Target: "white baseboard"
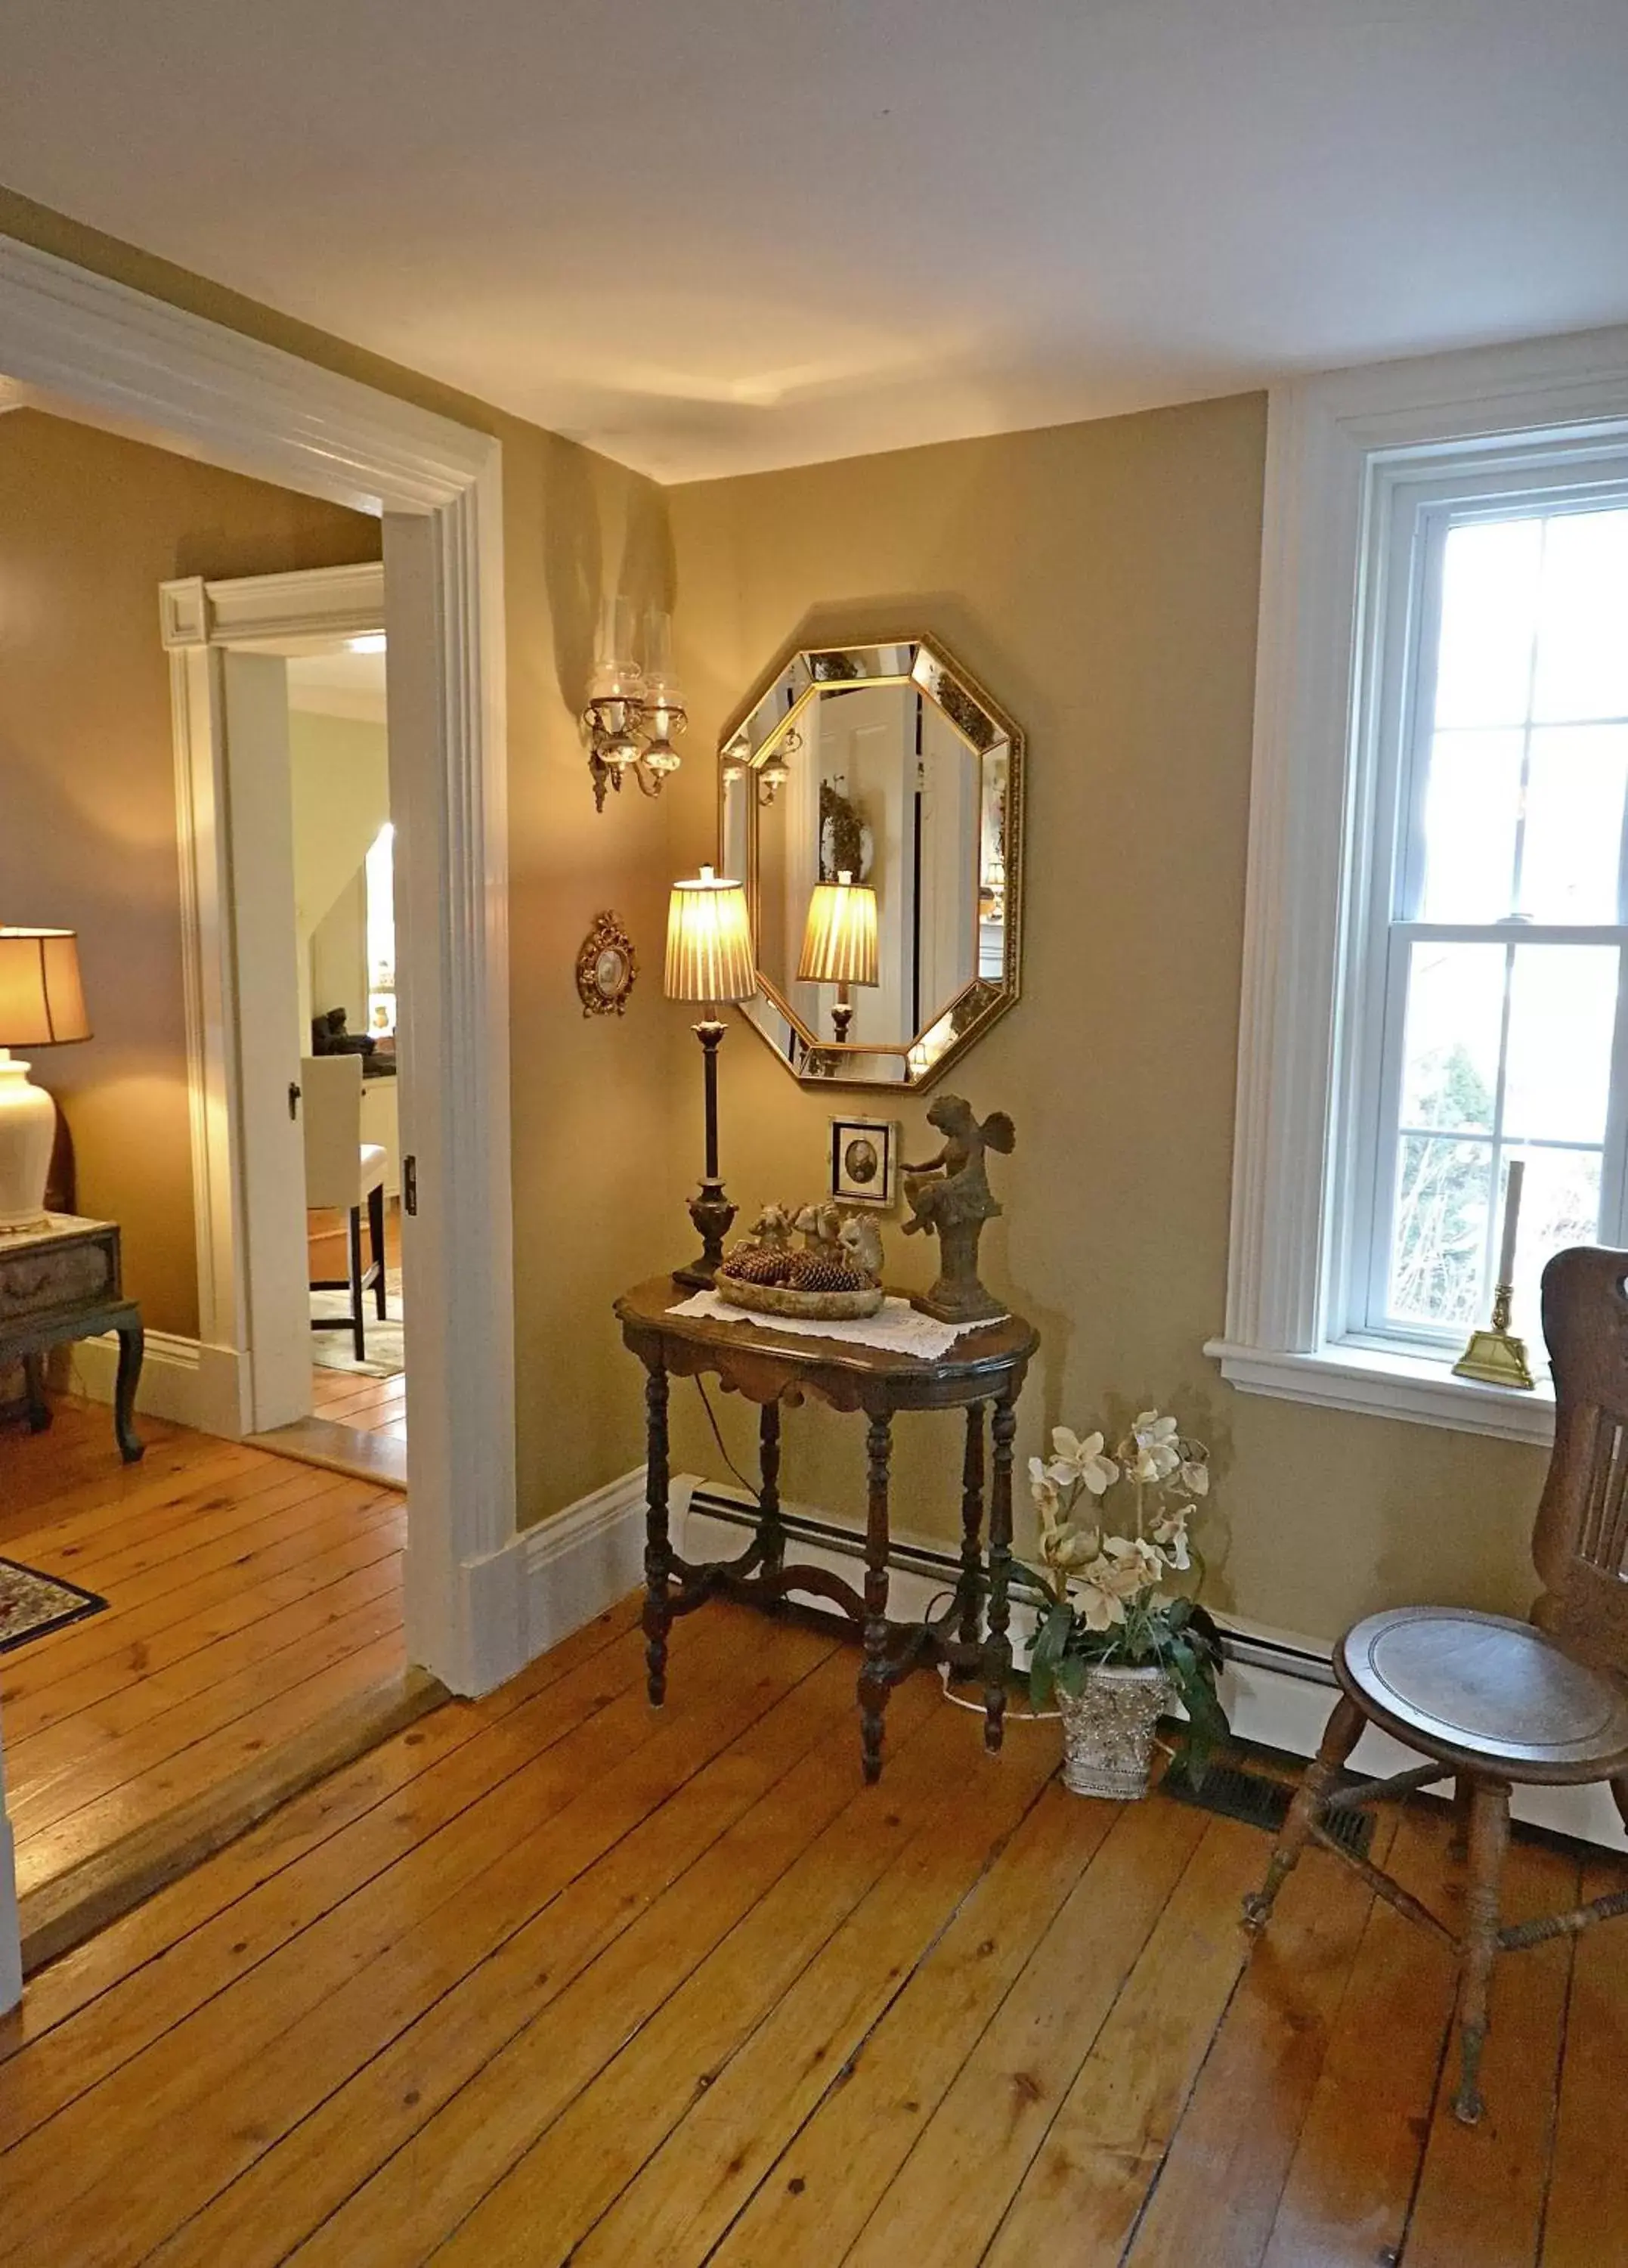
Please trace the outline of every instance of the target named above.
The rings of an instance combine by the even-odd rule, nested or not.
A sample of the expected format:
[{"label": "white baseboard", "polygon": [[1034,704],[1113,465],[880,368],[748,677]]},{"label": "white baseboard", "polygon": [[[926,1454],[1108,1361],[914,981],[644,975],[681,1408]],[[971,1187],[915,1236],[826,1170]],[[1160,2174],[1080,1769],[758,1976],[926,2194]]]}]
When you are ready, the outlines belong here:
[{"label": "white baseboard", "polygon": [[[529,1659],[549,1650],[642,1583],[646,1476],[641,1465],[536,1527],[524,1531],[519,1540],[524,1556],[526,1655]],[[693,1481],[679,1476],[670,1491],[670,1512],[675,1540],[681,1535]]]},{"label": "white baseboard", "polygon": [[[146,1333],[143,1362],[136,1395],[136,1411],[230,1440],[242,1439],[246,1358],[235,1350],[151,1329]],[[71,1350],[70,1377],[74,1390],[97,1401],[112,1404],[120,1350],[115,1335],[108,1334],[75,1343]]]}]

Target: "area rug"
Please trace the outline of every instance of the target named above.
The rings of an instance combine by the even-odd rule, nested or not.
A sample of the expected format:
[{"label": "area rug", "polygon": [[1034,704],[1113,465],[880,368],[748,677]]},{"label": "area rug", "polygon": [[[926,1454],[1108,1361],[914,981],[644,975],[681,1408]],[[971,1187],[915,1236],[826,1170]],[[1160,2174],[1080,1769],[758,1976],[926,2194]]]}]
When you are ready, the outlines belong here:
[{"label": "area rug", "polygon": [[106,1609],[107,1602],[104,1598],[20,1564],[0,1557],[0,1653]]},{"label": "area rug", "polygon": [[[386,1318],[381,1321],[375,1313],[371,1292],[365,1295],[364,1332],[367,1352],[365,1360],[356,1360],[351,1336],[339,1329],[312,1332],[312,1361],[318,1366],[378,1380],[399,1375],[406,1370],[400,1270],[392,1268],[386,1272]],[[313,1318],[349,1318],[349,1296],[346,1291],[311,1292],[311,1314]]]}]

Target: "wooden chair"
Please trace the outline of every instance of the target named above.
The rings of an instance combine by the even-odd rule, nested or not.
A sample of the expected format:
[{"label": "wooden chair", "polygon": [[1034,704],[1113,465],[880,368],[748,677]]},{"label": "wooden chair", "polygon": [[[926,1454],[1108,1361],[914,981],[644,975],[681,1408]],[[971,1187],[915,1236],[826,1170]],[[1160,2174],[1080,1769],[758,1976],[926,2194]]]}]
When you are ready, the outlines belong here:
[{"label": "wooden chair", "polygon": [[[1628,1254],[1580,1247],[1556,1255],[1543,1275],[1542,1321],[1553,1366],[1557,1403],[1556,1442],[1534,1529],[1533,1557],[1545,1587],[1529,1623],[1450,1608],[1408,1607],[1369,1616],[1344,1637],[1333,1659],[1342,1694],[1298,1790],[1261,1889],[1245,1900],[1244,1924],[1254,1933],[1265,1926],[1279,1888],[1309,1840],[1334,1852],[1401,1912],[1449,1942],[1457,1956],[1461,2075],[1453,2110],[1472,2125],[1484,2110],[1478,2081],[1493,1958],[1628,1912],[1628,1889],[1564,1913],[1500,1928],[1500,1893],[1512,1785],[1607,1782],[1628,1825]],[[1456,1935],[1390,1877],[1330,1836],[1327,1815],[1403,1795],[1453,1777],[1461,1852],[1467,1828],[1469,1870],[1464,1933]],[[1396,1777],[1337,1789],[1336,1779],[1368,1722],[1431,1760]]]},{"label": "wooden chair", "polygon": [[[378,1318],[385,1319],[387,1294],[384,1244],[384,1189],[388,1153],[383,1145],[363,1145],[360,1139],[363,1086],[362,1060],[356,1054],[303,1058],[301,1066],[307,1210],[339,1210],[348,1214],[348,1270],[344,1279],[325,1279],[311,1284],[312,1290],[346,1290],[350,1297],[347,1316],[312,1318],[312,1329],[350,1330],[356,1361],[366,1360],[364,1294],[373,1289]],[[362,1256],[361,1212],[365,1204],[369,1219],[370,1259],[364,1270]]]}]

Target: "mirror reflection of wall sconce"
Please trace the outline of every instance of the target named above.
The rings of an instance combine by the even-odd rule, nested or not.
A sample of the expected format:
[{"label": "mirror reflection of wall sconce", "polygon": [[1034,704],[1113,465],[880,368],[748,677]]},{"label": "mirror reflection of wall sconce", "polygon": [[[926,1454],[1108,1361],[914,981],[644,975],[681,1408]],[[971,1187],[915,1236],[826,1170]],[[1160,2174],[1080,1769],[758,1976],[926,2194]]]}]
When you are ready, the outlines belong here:
[{"label": "mirror reflection of wall sconce", "polygon": [[[803,738],[794,726],[785,731],[770,759],[756,770],[754,777],[756,798],[760,808],[772,806],[780,790],[786,785],[791,776],[787,759],[803,747]],[[737,744],[738,752],[726,751],[722,765],[722,777],[727,784],[744,779],[749,770],[750,745],[744,741]]]},{"label": "mirror reflection of wall sconce", "polygon": [[656,609],[647,615],[643,661],[634,657],[629,625],[631,604],[620,597],[611,602],[582,722],[589,747],[589,763],[597,810],[604,810],[607,789],[620,792],[625,775],[631,772],[644,794],[657,797],[666,776],[678,770],[681,761],[672,741],[687,725],[687,715],[671,662],[670,618]]}]

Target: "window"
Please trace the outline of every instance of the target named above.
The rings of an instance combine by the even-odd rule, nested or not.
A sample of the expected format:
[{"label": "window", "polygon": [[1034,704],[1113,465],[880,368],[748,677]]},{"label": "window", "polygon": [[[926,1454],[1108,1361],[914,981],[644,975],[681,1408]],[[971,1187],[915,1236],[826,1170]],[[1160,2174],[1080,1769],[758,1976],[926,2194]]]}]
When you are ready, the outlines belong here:
[{"label": "window", "polygon": [[366,853],[364,870],[369,1032],[376,1040],[394,1035],[397,1013],[395,960],[396,946],[393,890],[393,824],[386,821]]},{"label": "window", "polygon": [[1242,1388],[1539,1441],[1553,1431],[1551,1398],[1454,1379],[1451,1364],[1491,1308],[1509,1165],[1524,1167],[1514,1325],[1542,1359],[1537,1280],[1551,1253],[1574,1241],[1628,1242],[1628,333],[1613,332],[1377,366],[1274,388],[1271,404],[1233,1204],[1225,1332],[1208,1349]]},{"label": "window", "polygon": [[1397,744],[1379,784],[1395,818],[1375,829],[1376,1075],[1368,1086],[1372,1164],[1361,1161],[1351,1328],[1456,1353],[1491,1307],[1509,1162],[1525,1165],[1515,1274],[1515,1311],[1535,1336],[1542,1265],[1567,1243],[1619,1240],[1624,1233],[1621,1049],[1628,990],[1628,876],[1624,870],[1624,786],[1628,780],[1628,494],[1595,480],[1557,493],[1546,481],[1527,497],[1412,495],[1399,535],[1412,554],[1393,601],[1404,615],[1388,642],[1403,677],[1385,702]]}]

